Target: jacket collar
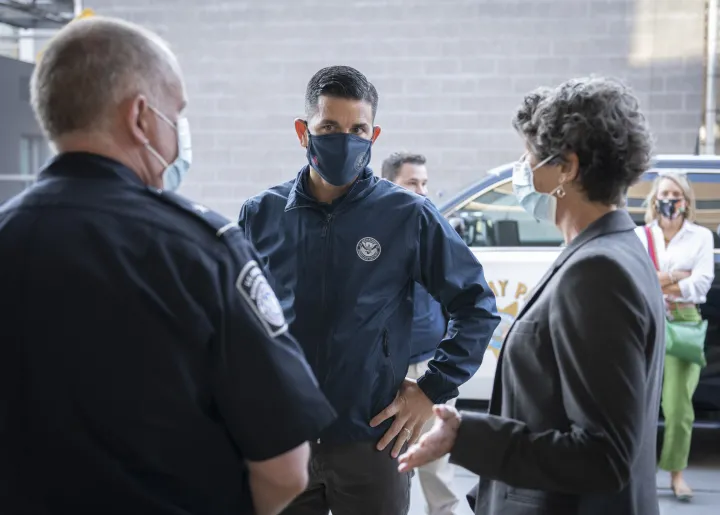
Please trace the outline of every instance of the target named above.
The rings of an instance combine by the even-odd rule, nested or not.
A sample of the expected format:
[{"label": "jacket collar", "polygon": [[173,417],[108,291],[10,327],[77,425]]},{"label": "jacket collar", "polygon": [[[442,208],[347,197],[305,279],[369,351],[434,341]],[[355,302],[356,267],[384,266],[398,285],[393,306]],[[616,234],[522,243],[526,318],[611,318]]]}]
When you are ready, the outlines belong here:
[{"label": "jacket collar", "polygon": [[[293,183],[284,211],[305,207],[317,207],[328,206],[317,201],[311,194],[309,190],[308,184],[310,169],[308,164],[301,169]],[[335,200],[331,205],[336,206],[341,204],[346,205],[359,200],[367,196],[372,190],[378,179],[374,175],[373,171],[367,166],[364,171],[359,175],[347,193]]]},{"label": "jacket collar", "polygon": [[82,152],[70,152],[57,155],[39,172],[38,183],[56,177],[63,177],[83,179],[113,179],[120,180],[129,184],[145,187],[144,183],[136,173],[120,162],[97,154]]}]

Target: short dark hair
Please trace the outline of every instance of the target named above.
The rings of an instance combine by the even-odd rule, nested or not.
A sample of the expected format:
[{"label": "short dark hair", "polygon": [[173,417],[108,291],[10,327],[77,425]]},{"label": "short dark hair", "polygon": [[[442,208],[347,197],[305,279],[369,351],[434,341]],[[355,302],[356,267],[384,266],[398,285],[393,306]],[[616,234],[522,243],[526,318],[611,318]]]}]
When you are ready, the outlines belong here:
[{"label": "short dark hair", "polygon": [[323,96],[364,101],[371,105],[373,121],[376,115],[378,103],[378,94],[376,89],[360,71],[348,66],[330,66],[320,70],[311,78],[307,86],[305,98],[305,108],[308,118],[317,112],[319,96]]},{"label": "short dark hair", "polygon": [[512,122],[515,128],[524,138],[537,159],[542,160],[557,155],[551,162],[562,162],[566,153],[573,152],[578,155],[579,165],[577,180],[588,200],[608,205],[620,203],[629,186],[635,183],[650,166],[653,143],[645,117],[639,108],[638,100],[629,88],[621,82],[613,79],[597,77],[570,80],[553,89],[543,88],[528,94],[517,111]]},{"label": "short dark hair", "polygon": [[407,163],[421,165],[426,164],[426,158],[424,155],[405,152],[394,152],[384,160],[382,164],[382,177],[392,182],[395,180],[402,166]]}]

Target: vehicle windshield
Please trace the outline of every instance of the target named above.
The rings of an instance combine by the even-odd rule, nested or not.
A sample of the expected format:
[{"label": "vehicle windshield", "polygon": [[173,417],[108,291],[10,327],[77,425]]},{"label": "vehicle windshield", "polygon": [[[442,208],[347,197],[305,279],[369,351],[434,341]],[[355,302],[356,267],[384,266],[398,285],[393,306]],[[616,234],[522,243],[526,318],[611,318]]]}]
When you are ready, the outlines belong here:
[{"label": "vehicle windshield", "polygon": [[[512,191],[511,179],[507,177],[479,191],[459,204],[448,212],[448,217],[462,220],[464,240],[472,247],[558,247],[563,245],[563,237],[553,223],[533,219],[518,203]],[[716,234],[720,223],[720,170],[698,170],[676,169],[663,167],[648,171],[639,182],[629,189],[626,208],[638,225],[644,225],[645,201],[651,189],[652,183],[660,171],[667,172],[686,173],[692,185],[697,200],[696,222],[706,227]],[[717,237],[715,246],[720,249],[720,237]]]}]

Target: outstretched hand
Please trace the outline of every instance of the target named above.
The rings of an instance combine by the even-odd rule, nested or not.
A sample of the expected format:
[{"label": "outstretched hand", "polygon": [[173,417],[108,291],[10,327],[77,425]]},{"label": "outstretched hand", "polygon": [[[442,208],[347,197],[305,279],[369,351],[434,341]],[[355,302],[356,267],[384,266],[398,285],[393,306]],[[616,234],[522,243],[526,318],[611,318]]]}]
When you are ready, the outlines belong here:
[{"label": "outstretched hand", "polygon": [[406,453],[399,458],[399,471],[403,473],[432,462],[444,456],[452,451],[461,421],[460,413],[455,408],[445,405],[437,405],[432,407],[437,419],[431,430],[420,438],[418,443],[411,446]]}]

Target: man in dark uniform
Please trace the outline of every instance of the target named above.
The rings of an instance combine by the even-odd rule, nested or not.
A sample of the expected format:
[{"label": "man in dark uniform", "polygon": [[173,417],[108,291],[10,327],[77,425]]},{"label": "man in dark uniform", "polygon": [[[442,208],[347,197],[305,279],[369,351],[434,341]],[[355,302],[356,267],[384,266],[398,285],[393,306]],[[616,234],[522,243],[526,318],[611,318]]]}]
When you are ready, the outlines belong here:
[{"label": "man in dark uniform", "polygon": [[160,39],[136,26],[112,20],[97,18],[70,24],[53,39],[37,67],[32,82],[32,99],[39,121],[60,154],[42,172],[36,185],[0,208],[0,276],[3,323],[0,362],[0,508],[2,514],[204,515],[277,514],[307,485],[308,443],[335,418],[296,342],[289,335],[281,307],[258,264],[258,257],[232,222],[169,191],[178,185],[190,163],[189,129],[182,116],[186,98],[177,61]]},{"label": "man in dark uniform", "polygon": [[[372,144],[381,132],[374,122],[378,98],[375,88],[359,71],[342,65],[323,69],[310,80],[306,93],[306,119],[294,121],[300,144],[306,148],[308,164],[292,179],[245,202],[238,220],[275,280],[286,316],[325,393],[339,416],[314,445],[309,488],[288,508],[286,515],[363,515],[402,515],[409,510],[410,475],[397,473],[396,456],[407,443],[416,440],[435,403],[443,403],[459,394],[457,388],[475,374],[498,320],[494,297],[484,278],[483,269],[465,243],[427,199],[379,178],[368,168]],[[411,358],[410,337],[413,314],[412,288],[418,281],[450,312],[449,336],[440,343],[426,373],[416,381],[405,378]]]}]

